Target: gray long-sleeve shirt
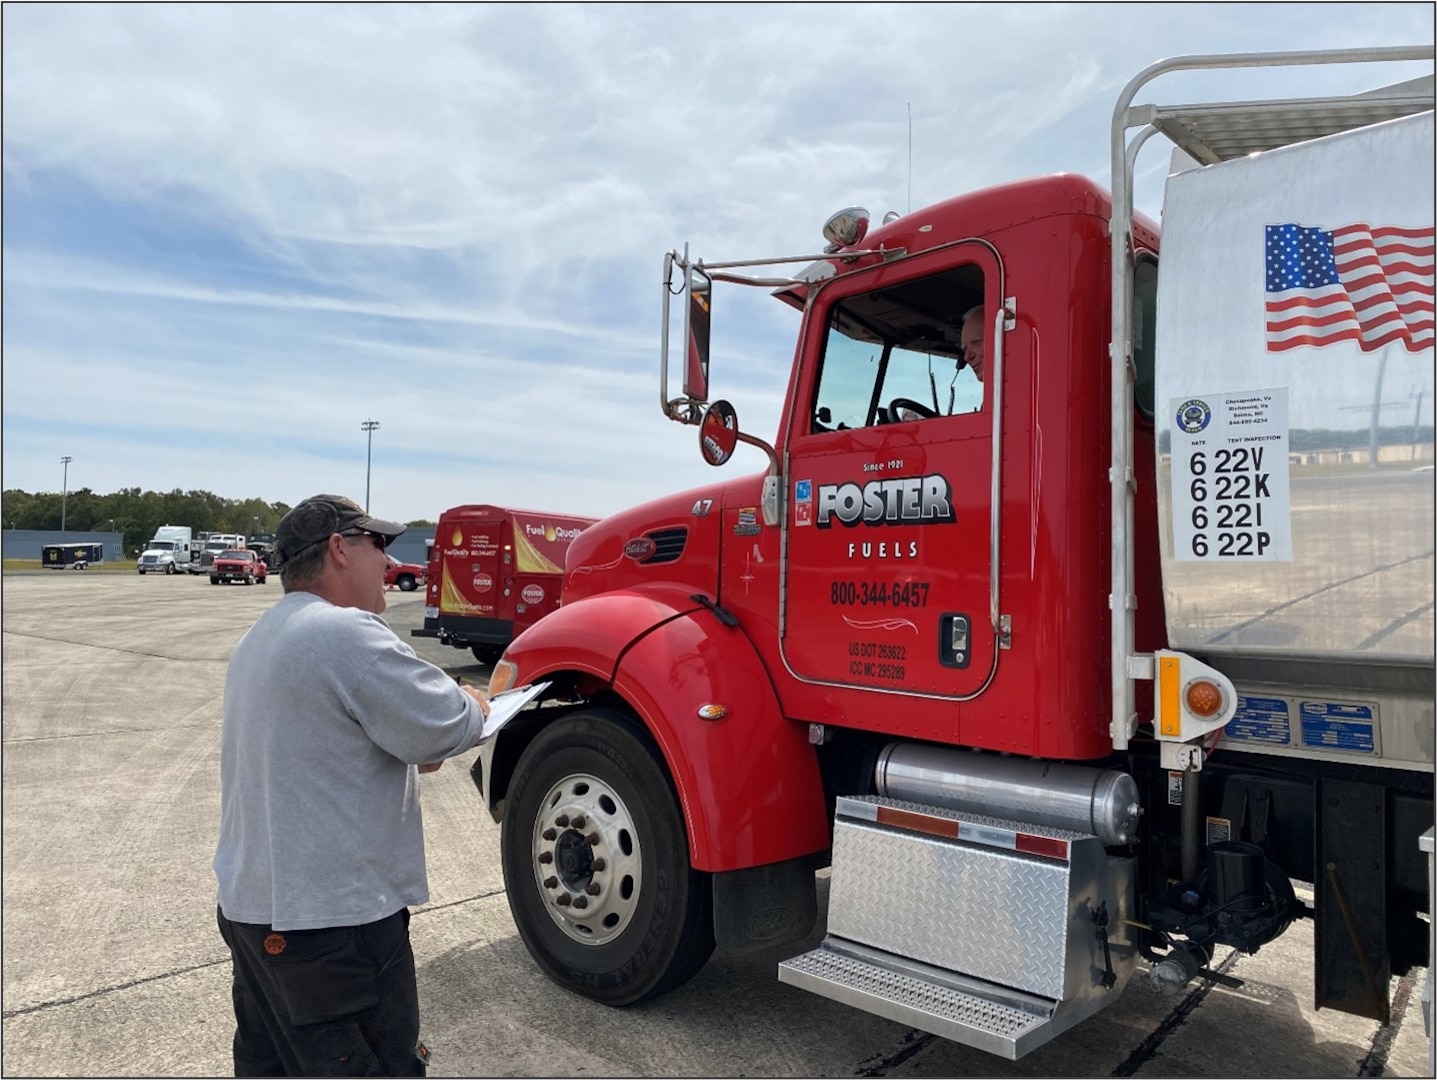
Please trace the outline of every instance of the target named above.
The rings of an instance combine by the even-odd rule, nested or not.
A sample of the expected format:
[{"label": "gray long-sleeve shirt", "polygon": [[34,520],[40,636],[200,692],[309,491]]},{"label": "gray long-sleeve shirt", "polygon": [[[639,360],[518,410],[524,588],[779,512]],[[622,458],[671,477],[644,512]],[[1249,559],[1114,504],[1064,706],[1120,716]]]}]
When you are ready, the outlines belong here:
[{"label": "gray long-sleeve shirt", "polygon": [[483,719],[480,707],[440,669],[416,656],[379,617],[354,608],[338,607],[309,592],[288,593],[255,623],[234,649],[225,685],[221,761],[221,826],[214,863],[221,909],[229,920],[293,930],[368,923],[428,899],[416,764],[437,761],[469,749],[479,742]]}]

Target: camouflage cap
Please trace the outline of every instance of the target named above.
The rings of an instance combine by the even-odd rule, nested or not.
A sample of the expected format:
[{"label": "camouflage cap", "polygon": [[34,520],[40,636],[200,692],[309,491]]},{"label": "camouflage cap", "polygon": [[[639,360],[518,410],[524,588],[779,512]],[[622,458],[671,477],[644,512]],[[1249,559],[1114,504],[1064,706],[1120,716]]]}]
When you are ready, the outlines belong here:
[{"label": "camouflage cap", "polygon": [[384,538],[386,545],[405,531],[405,525],[373,517],[354,501],[338,495],[321,494],[307,498],[284,515],[276,530],[273,551],[275,566],[280,568],[288,560],[329,538],[332,534],[366,532]]}]

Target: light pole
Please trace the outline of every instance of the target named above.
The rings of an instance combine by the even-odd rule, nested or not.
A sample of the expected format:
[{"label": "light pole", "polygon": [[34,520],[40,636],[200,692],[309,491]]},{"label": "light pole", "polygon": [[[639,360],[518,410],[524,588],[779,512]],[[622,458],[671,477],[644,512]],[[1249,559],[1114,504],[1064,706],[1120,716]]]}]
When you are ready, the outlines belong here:
[{"label": "light pole", "polygon": [[72,460],[71,456],[65,455],[60,459],[64,468],[62,494],[62,513],[61,532],[65,532],[68,476],[68,465]]},{"label": "light pole", "polygon": [[253,525],[252,536],[258,536],[258,523],[259,519],[257,515],[252,517]]},{"label": "light pole", "polygon": [[372,432],[380,427],[380,423],[376,420],[368,419],[361,424],[361,430],[368,434],[368,443],[366,465],[366,474],[365,511],[368,512],[370,491],[370,477],[372,457]]}]

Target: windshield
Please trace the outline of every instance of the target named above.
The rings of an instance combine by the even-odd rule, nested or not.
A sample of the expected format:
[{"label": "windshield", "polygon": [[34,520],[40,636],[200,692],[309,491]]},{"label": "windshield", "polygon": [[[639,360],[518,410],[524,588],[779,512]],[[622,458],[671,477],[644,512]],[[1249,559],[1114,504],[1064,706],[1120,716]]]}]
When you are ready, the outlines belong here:
[{"label": "windshield", "polygon": [[239,559],[243,560],[249,558],[249,551],[229,549],[222,552],[218,557],[226,559]]},{"label": "windshield", "polygon": [[228,544],[223,542],[212,542],[206,544],[205,551],[224,551],[228,549]]},{"label": "windshield", "polygon": [[151,550],[171,551],[175,550],[176,546],[174,542],[168,541],[164,541],[152,540],[149,546]]}]

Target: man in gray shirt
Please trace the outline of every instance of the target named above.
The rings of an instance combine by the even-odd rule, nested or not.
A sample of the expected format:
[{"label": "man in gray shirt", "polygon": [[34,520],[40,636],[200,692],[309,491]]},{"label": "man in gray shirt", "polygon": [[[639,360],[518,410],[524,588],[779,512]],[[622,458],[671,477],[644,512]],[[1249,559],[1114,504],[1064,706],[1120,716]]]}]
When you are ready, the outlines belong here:
[{"label": "man in gray shirt", "polygon": [[226,679],[222,736],[220,837],[214,863],[218,884],[218,923],[234,960],[233,997],[237,1023],[233,1054],[236,1075],[424,1075],[414,963],[408,935],[409,906],[428,901],[417,775],[478,744],[488,703],[478,690],[459,686],[440,669],[419,658],[383,621],[385,548],[405,527],[376,518],[340,495],[316,495],[295,506],[279,523],[274,546],[285,595],[253,625],[234,649]]}]

